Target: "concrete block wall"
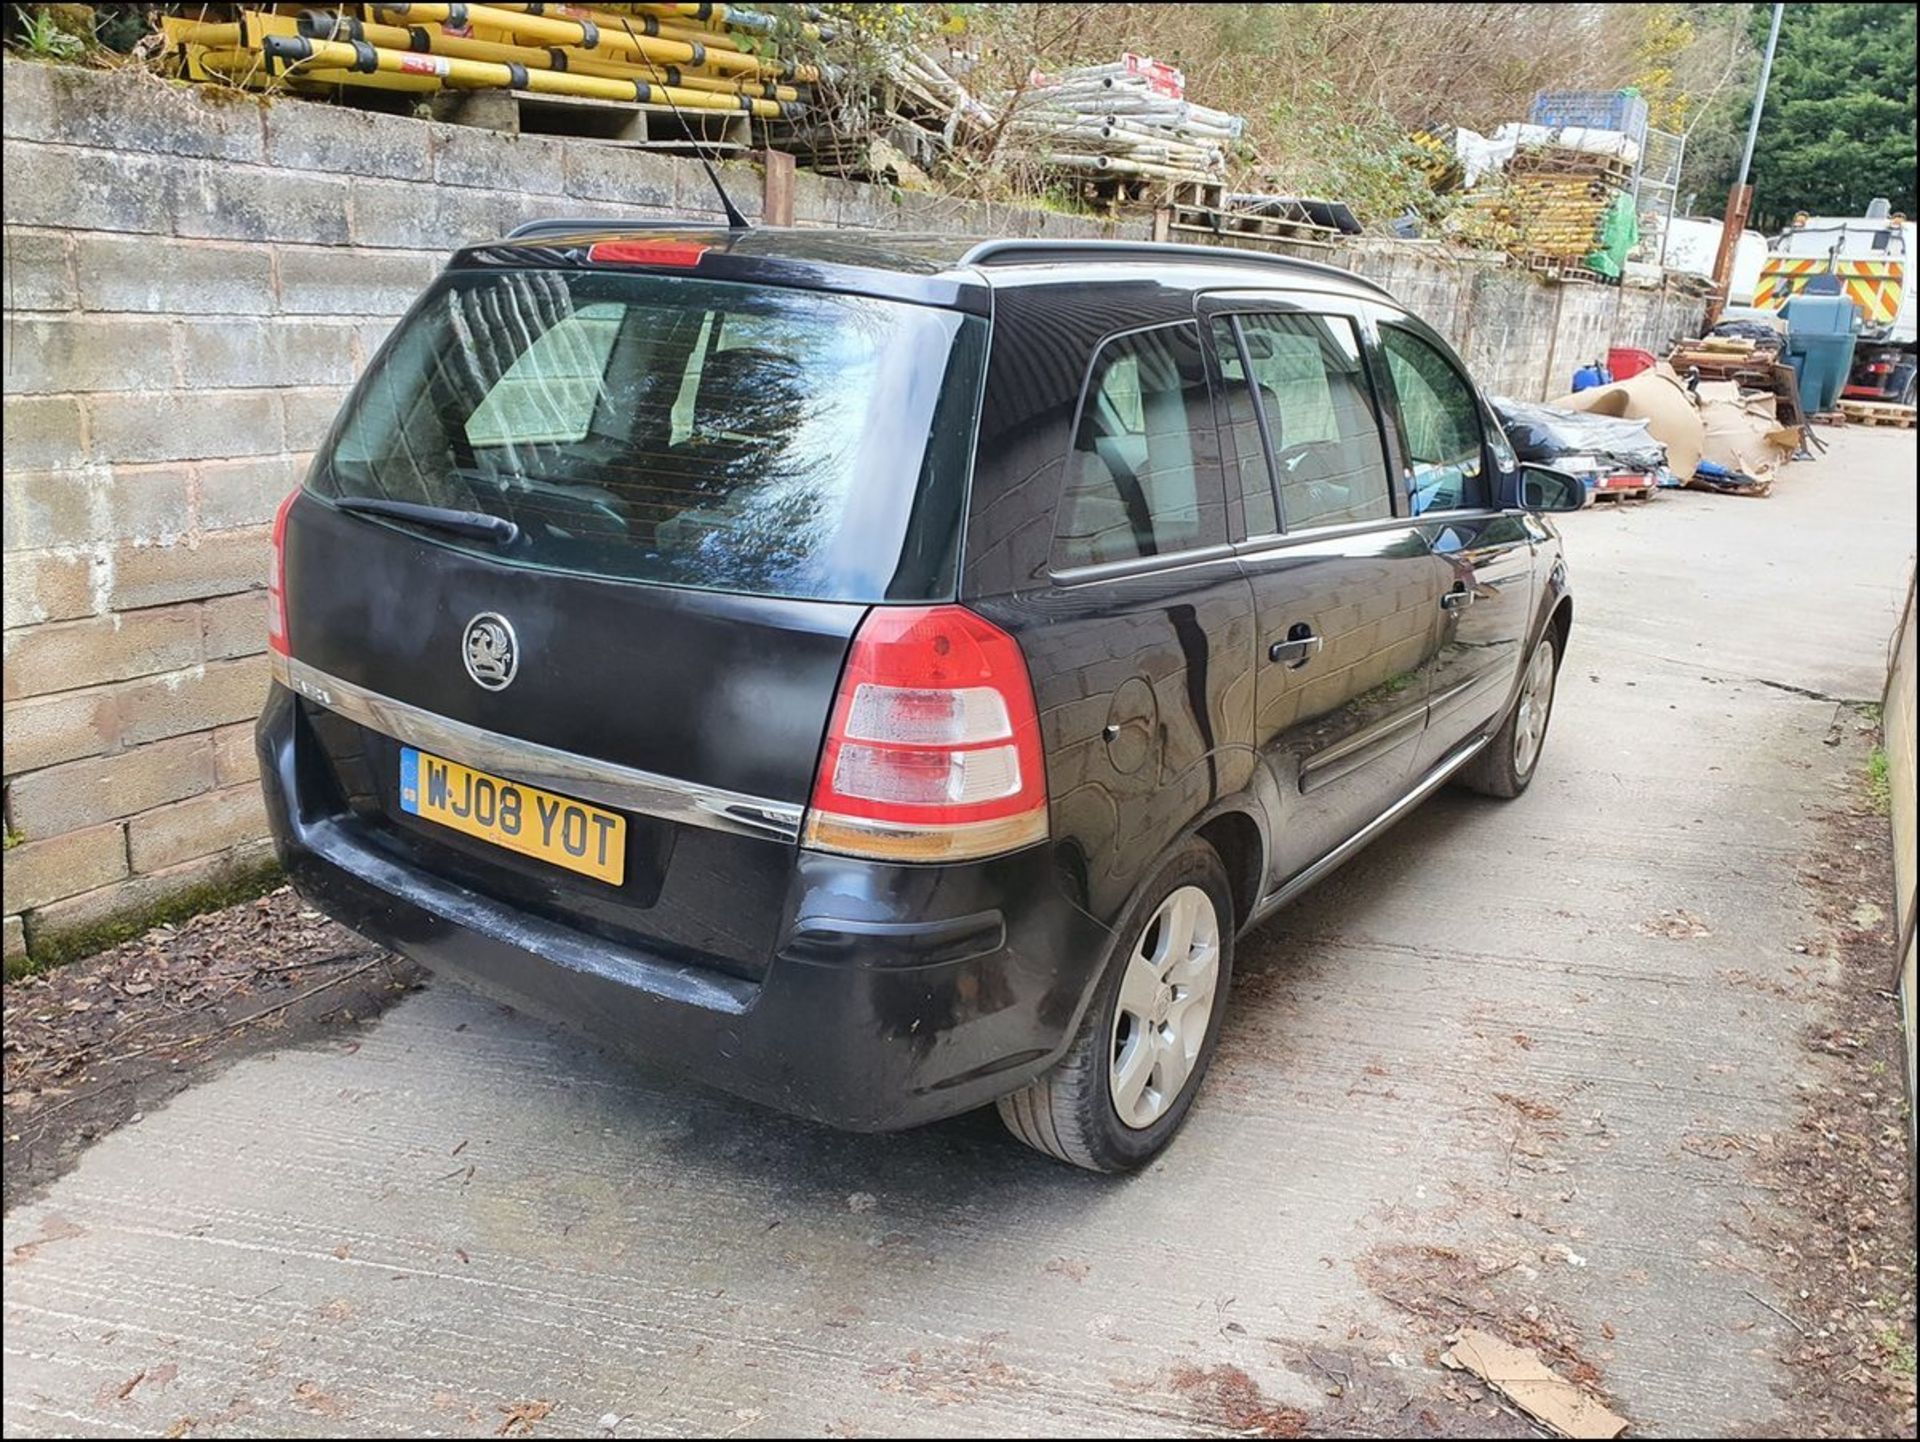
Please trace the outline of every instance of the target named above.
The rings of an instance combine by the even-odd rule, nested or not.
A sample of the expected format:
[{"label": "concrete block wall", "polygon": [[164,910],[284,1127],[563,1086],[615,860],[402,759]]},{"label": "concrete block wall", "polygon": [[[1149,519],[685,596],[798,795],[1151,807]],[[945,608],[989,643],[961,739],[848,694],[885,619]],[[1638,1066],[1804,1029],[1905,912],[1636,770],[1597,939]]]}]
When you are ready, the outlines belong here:
[{"label": "concrete block wall", "polygon": [[[711,185],[695,162],[582,141],[500,133],[293,100],[234,99],[140,75],[8,61],[4,68],[4,594],[5,947],[8,960],[146,913],[167,898],[217,883],[267,855],[248,731],[265,688],[263,594],[269,521],[375,347],[453,249],[541,216],[714,215]],[[1455,340],[1491,387],[1534,397],[1549,391],[1557,288],[1417,245],[1355,241],[1331,258],[1381,278]],[[1146,219],[1114,224],[887,190],[802,173],[794,177],[795,222],[988,235],[1147,236]],[[763,207],[759,171],[738,162],[722,167],[731,195],[751,217]],[[1630,325],[1660,329],[1636,308]]]},{"label": "concrete block wall", "polygon": [[1573,370],[1594,359],[1603,361],[1610,346],[1633,346],[1664,355],[1672,338],[1699,334],[1705,300],[1673,283],[1660,287],[1545,284],[1533,275],[1505,266],[1497,254],[1450,253],[1436,243],[1353,238],[1334,249],[1332,261],[1386,285],[1400,301],[1446,337],[1489,393],[1524,400],[1550,399],[1568,392]]}]

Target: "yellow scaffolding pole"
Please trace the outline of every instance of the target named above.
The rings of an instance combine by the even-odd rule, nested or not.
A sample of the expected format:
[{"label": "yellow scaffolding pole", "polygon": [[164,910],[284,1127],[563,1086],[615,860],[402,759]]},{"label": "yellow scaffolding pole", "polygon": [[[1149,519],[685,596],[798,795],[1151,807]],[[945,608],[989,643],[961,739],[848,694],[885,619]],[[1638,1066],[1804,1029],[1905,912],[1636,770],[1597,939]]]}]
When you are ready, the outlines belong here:
[{"label": "yellow scaffolding pole", "polygon": [[742,44],[738,39],[719,30],[677,24],[657,16],[596,9],[568,4],[539,4],[517,3],[513,0],[489,0],[491,8],[543,15],[547,17],[590,22],[605,30],[623,31],[630,28],[638,35],[675,40],[733,51],[750,50],[752,46]]},{"label": "yellow scaffolding pole", "polygon": [[[758,55],[767,42],[751,36],[745,41],[713,29],[695,28],[664,23],[649,15],[632,15],[573,5],[547,4],[537,6],[504,0],[487,8],[563,18],[594,25],[601,34],[623,33],[633,26],[637,34],[678,40],[684,43],[701,46],[710,54],[715,49],[745,52],[745,56]],[[802,82],[816,82],[820,77],[817,67],[780,62],[769,56],[759,60],[759,73]]]},{"label": "yellow scaffolding pole", "polygon": [[447,21],[453,9],[463,9],[467,23],[494,29],[540,43],[595,51],[605,49],[669,65],[690,65],[721,73],[781,76],[782,67],[741,53],[709,48],[698,42],[658,39],[632,33],[624,26],[601,26],[592,20],[560,20],[475,4],[458,7],[447,4],[383,3],[372,6],[377,12],[402,19],[439,23]]},{"label": "yellow scaffolding pole", "polygon": [[[683,109],[742,112],[765,118],[777,118],[783,110],[779,102],[657,85],[641,80],[615,79],[414,52],[383,49],[367,43],[334,42],[299,36],[263,35],[262,51],[288,75],[296,78],[311,70],[357,74],[375,73],[432,77],[447,85],[466,88],[518,88],[537,93],[638,102],[658,101]],[[209,70],[231,73],[258,65],[259,54],[250,50],[209,51],[200,62]]]},{"label": "yellow scaffolding pole", "polygon": [[432,26],[402,27],[309,11],[297,19],[286,14],[244,11],[240,26],[208,24],[191,31],[192,42],[216,49],[241,48],[246,43],[235,36],[289,35],[349,43],[358,39],[382,48],[426,53],[617,79],[642,79],[654,84],[788,102],[798,102],[801,93],[793,87],[687,73],[674,65],[664,67],[641,61],[627,62],[551,48],[520,46],[497,40],[449,35]]}]

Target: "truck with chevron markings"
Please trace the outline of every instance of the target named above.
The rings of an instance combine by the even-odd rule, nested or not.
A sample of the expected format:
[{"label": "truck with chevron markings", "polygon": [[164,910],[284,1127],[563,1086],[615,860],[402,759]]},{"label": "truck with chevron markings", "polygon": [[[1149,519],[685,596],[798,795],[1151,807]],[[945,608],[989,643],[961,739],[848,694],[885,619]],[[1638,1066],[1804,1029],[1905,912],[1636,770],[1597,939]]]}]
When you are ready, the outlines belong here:
[{"label": "truck with chevron markings", "polygon": [[1776,314],[1795,294],[1844,294],[1855,302],[1862,325],[1844,397],[1914,405],[1916,388],[1915,286],[1910,283],[1915,256],[1915,225],[1891,209],[1888,200],[1876,198],[1859,217],[1796,217],[1793,226],[1772,239],[1753,301],[1753,309]]}]

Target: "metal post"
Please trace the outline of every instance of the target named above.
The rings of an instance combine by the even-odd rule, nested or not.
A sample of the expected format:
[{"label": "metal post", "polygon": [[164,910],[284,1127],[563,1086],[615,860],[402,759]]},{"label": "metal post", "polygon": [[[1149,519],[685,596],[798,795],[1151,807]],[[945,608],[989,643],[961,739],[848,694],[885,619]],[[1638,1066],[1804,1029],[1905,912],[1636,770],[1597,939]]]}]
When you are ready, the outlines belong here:
[{"label": "metal post", "polygon": [[1784,3],[1776,3],[1773,7],[1770,28],[1736,185],[1741,187],[1746,184],[1755,147],[1783,15]]},{"label": "metal post", "polygon": [[1739,238],[1751,205],[1752,191],[1747,182],[1764,106],[1765,97],[1780,30],[1784,3],[1775,3],[1768,38],[1753,104],[1748,132],[1736,182],[1730,190],[1723,222],[1723,230],[1714,266],[1713,287],[1706,314],[1706,328],[1710,329],[1723,313],[1730,290],[1731,272]]}]

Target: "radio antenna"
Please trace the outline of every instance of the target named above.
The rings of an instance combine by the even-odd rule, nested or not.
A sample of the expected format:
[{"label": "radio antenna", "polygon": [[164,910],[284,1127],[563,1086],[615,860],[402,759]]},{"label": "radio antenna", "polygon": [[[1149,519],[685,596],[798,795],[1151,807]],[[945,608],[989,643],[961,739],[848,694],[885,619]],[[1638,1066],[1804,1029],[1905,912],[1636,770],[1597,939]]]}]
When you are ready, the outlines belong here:
[{"label": "radio antenna", "polygon": [[[657,87],[673,112],[685,129],[696,155],[718,195],[730,231],[743,231],[752,229],[751,223],[732,201],[705,149],[704,141],[686,115],[672,98],[670,85],[662,84]],[[635,54],[642,54],[628,17],[621,16],[621,24],[629,39],[635,41]],[[658,73],[667,73],[662,67],[649,60],[648,67]]]}]

